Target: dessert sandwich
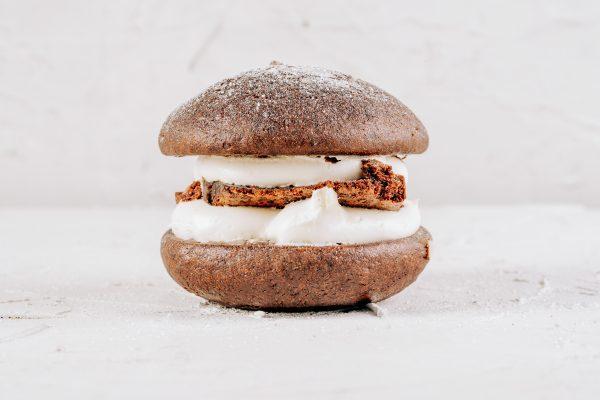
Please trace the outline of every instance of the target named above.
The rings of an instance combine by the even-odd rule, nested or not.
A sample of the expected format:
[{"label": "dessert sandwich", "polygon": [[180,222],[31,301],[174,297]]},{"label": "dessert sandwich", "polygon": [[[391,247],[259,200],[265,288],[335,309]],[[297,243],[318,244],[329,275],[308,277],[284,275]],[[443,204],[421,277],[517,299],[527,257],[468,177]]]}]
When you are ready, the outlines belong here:
[{"label": "dessert sandwich", "polygon": [[345,307],[380,301],[399,292],[414,281],[428,262],[430,235],[420,224],[418,202],[407,198],[408,176],[404,161],[405,155],[424,152],[428,145],[428,134],[419,119],[404,105],[391,95],[369,83],[338,72],[273,63],[268,67],[253,70],[215,84],[174,111],[162,126],[158,141],[162,154],[174,156],[195,156],[194,177],[188,188],[175,194],[176,204],[169,230],[162,236],[161,256],[171,277],[185,289],[204,298],[227,306],[252,309],[291,310]]}]

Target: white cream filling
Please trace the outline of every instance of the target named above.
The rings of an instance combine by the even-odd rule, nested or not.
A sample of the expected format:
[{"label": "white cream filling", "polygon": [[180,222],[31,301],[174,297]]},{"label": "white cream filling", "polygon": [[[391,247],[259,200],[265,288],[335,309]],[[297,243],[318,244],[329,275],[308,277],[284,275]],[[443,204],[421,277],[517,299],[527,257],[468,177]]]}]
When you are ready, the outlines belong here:
[{"label": "white cream filling", "polygon": [[420,215],[417,202],[405,200],[402,208],[397,211],[341,207],[337,200],[337,195],[333,189],[323,188],[313,192],[312,198],[289,204],[281,210],[250,207],[230,207],[212,206],[202,200],[180,202],[176,207],[172,217],[171,229],[177,237],[204,243],[219,242],[232,243],[248,241],[266,241],[281,245],[315,245],[356,244],[403,238],[414,234],[420,226]]},{"label": "white cream filling", "polygon": [[402,160],[394,156],[335,156],[339,161],[334,163],[326,161],[324,156],[280,156],[264,158],[246,157],[199,156],[196,161],[194,169],[194,176],[195,180],[219,181],[230,184],[272,187],[293,185],[300,186],[316,184],[327,180],[342,181],[357,179],[361,177],[361,159],[375,159],[391,166],[394,172],[407,178],[407,169]]}]

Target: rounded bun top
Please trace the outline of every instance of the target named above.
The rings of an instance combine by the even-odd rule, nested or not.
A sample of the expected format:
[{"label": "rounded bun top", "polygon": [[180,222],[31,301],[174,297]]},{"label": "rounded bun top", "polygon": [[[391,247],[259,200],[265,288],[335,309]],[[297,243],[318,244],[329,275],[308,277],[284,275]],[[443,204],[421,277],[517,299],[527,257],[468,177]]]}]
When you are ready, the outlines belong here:
[{"label": "rounded bun top", "polygon": [[268,67],[252,70],[218,82],[174,111],[163,124],[159,137],[160,150],[165,154],[178,156],[195,155],[360,155],[422,153],[428,147],[428,135],[423,125],[410,110],[393,96],[371,84],[342,73],[322,69],[291,66],[274,63]]}]

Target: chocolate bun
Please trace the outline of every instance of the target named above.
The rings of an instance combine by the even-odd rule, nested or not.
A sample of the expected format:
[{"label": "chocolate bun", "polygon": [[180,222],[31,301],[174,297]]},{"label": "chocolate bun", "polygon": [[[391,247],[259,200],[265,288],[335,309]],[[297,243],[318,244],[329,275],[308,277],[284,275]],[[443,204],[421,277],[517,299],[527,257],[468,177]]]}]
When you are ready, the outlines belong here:
[{"label": "chocolate bun", "polygon": [[162,126],[159,138],[160,149],[164,154],[178,156],[195,155],[358,155],[423,153],[428,147],[428,134],[419,119],[403,104],[390,94],[369,83],[338,72],[320,69],[275,64],[268,67],[253,70],[219,82],[209,88],[174,111]]},{"label": "chocolate bun", "polygon": [[429,233],[422,227],[410,237],[395,240],[365,244],[329,246],[280,246],[263,243],[229,244],[206,244],[178,238],[170,230],[162,237],[161,252],[165,266],[172,278],[187,290],[209,300],[228,306],[251,309],[295,310],[344,307],[379,301],[396,294],[414,281],[429,261]]}]

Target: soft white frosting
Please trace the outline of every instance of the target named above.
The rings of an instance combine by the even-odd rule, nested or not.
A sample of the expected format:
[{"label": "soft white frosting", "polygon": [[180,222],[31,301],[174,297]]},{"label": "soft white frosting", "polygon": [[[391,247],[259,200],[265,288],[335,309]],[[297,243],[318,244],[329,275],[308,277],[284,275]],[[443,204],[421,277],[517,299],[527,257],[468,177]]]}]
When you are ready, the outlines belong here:
[{"label": "soft white frosting", "polygon": [[281,156],[264,158],[246,157],[198,156],[194,170],[194,176],[196,180],[219,181],[230,184],[247,185],[270,187],[294,185],[299,186],[315,184],[326,180],[341,181],[357,179],[361,176],[361,159],[376,159],[392,166],[394,173],[408,177],[407,170],[402,160],[393,156],[335,156],[339,161],[335,163],[329,162],[322,156]]},{"label": "soft white frosting", "polygon": [[202,200],[196,200],[178,203],[172,215],[171,228],[176,236],[183,239],[192,239],[198,242],[239,242],[253,240],[259,240],[266,226],[275,216],[278,210],[269,208],[213,206]]},{"label": "soft white frosting", "polygon": [[324,188],[314,192],[311,198],[302,201],[289,204],[267,225],[264,236],[277,244],[303,243],[324,244],[347,243],[364,243],[376,241],[395,239],[409,236],[416,232],[420,225],[420,215],[417,202],[405,201],[403,207],[397,211],[386,211],[382,210],[344,207],[339,204],[336,192],[330,188]]},{"label": "soft white frosting", "polygon": [[410,236],[416,232],[420,225],[420,215],[417,202],[405,200],[403,207],[397,211],[385,211],[381,210],[343,207],[338,202],[336,192],[328,187],[313,191],[311,198],[289,204],[281,210],[250,207],[232,207],[212,206],[202,200],[179,202],[173,214],[171,228],[176,236],[185,239],[191,239],[201,243],[218,242],[268,241],[281,245],[315,245],[354,244],[396,239]]}]

